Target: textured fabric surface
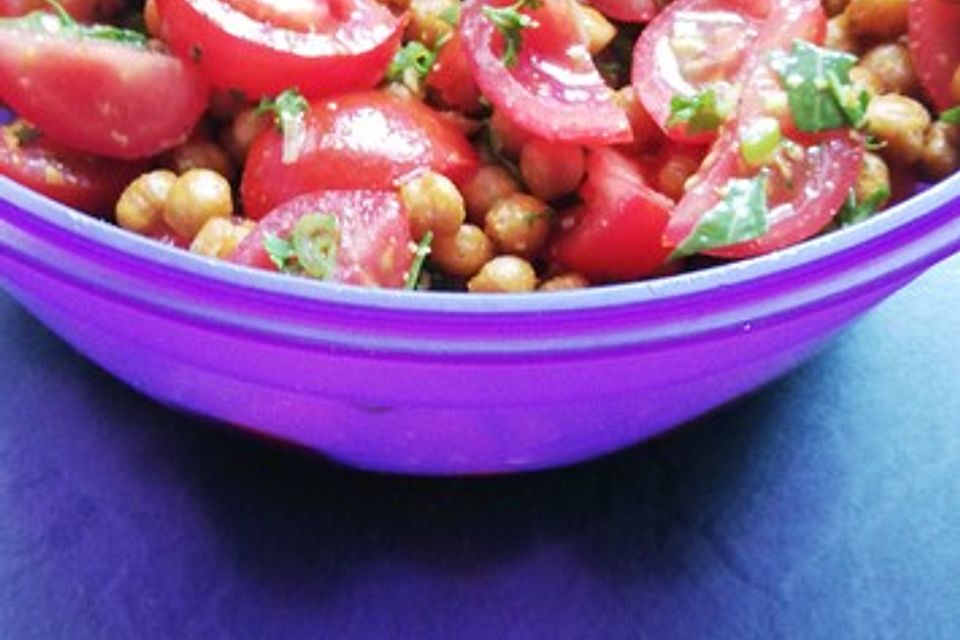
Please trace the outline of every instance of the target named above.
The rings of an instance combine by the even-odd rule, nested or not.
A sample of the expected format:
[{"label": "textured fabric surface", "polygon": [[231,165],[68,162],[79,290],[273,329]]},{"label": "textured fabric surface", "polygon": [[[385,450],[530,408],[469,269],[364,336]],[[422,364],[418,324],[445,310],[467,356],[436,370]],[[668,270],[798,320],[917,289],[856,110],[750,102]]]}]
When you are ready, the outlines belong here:
[{"label": "textured fabric surface", "polygon": [[933,271],[835,340],[818,358],[773,386],[661,439],[579,467],[526,476],[477,480],[424,480],[373,475],[337,467],[315,457],[248,438],[155,405],[91,366],[0,293],[0,638],[203,638],[554,638],[958,638],[960,628],[960,260]]}]

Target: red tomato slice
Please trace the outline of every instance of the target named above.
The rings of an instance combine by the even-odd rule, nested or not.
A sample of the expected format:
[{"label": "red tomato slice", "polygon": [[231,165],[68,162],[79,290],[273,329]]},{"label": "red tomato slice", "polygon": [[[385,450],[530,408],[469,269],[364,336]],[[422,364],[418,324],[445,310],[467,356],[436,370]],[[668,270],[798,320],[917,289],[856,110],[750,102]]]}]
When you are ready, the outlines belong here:
[{"label": "red tomato slice", "polygon": [[289,199],[305,193],[327,189],[391,189],[399,178],[419,169],[428,168],[445,175],[458,184],[463,184],[473,176],[480,163],[468,140],[435,112],[420,102],[372,91],[351,94],[329,101],[314,101],[305,117],[305,134],[295,162],[283,163],[283,137],[272,127],[260,134],[249,152],[241,188],[246,214],[256,220]]},{"label": "red tomato slice", "polygon": [[32,140],[24,135],[31,135],[36,131],[16,123],[0,128],[0,174],[46,196],[84,212],[95,214],[109,214],[125,188],[131,182],[146,169],[146,164],[108,160],[64,148],[43,136]]},{"label": "red tomato slice", "polygon": [[582,274],[592,281],[629,280],[651,275],[663,266],[671,252],[661,242],[674,202],[648,186],[640,166],[624,154],[609,148],[597,148],[590,152],[587,162],[587,179],[580,192],[584,204],[573,214],[571,226],[564,228],[552,248],[551,256],[564,267]]},{"label": "red tomato slice", "polygon": [[[862,162],[863,144],[847,129],[815,135],[795,133],[788,114],[776,114],[784,119],[782,130],[796,152],[782,154],[781,163],[770,168],[767,194],[769,209],[769,231],[762,237],[738,244],[707,251],[709,255],[726,258],[743,258],[763,254],[795,244],[820,232],[832,219],[841,206],[856,178]],[[769,65],[767,56],[761,54],[750,59],[751,71],[745,83],[744,95],[735,122],[728,124],[697,176],[696,185],[688,191],[673,213],[664,237],[665,245],[678,247],[695,229],[702,216],[721,201],[724,188],[734,179],[757,177],[762,169],[747,166],[741,157],[739,132],[759,117],[767,117],[771,94],[781,90],[780,81]],[[764,52],[787,47],[797,38],[816,39],[822,36],[823,15],[819,0],[806,0],[798,3],[787,0],[777,0],[777,4],[758,39],[758,50]]]},{"label": "red tomato slice", "polygon": [[592,0],[588,3],[608,17],[619,21],[641,23],[647,22],[654,18],[661,9],[655,0]]},{"label": "red tomato slice", "polygon": [[157,0],[163,38],[176,53],[196,61],[210,82],[218,88],[240,91],[251,97],[276,94],[295,86],[307,97],[327,96],[372,87],[382,79],[400,43],[404,23],[375,0],[299,0],[291,5],[275,0],[267,3],[250,0]]},{"label": "red tomato slice", "polygon": [[443,105],[469,113],[477,111],[481,106],[481,94],[471,74],[469,64],[462,45],[462,38],[456,33],[443,45],[427,78],[427,85]]},{"label": "red tomato slice", "polygon": [[186,139],[206,107],[208,92],[202,79],[191,67],[174,57],[132,45],[61,35],[54,35],[5,26],[0,28],[0,99],[55,140],[77,149],[104,156],[128,159],[147,157],[174,146]]},{"label": "red tomato slice", "polygon": [[960,3],[950,0],[911,0],[909,8],[909,42],[913,60],[922,84],[939,111],[944,111],[958,104],[951,91],[951,81],[960,63]]},{"label": "red tomato slice", "polygon": [[484,14],[484,8],[509,6],[511,0],[468,0],[463,3],[460,31],[474,78],[485,96],[499,111],[503,111],[514,123],[546,140],[583,144],[613,144],[630,142],[632,138],[630,124],[624,112],[615,104],[613,92],[604,82],[587,50],[583,34],[570,0],[544,0],[541,8],[527,13],[536,23],[522,30],[522,41],[515,64],[509,67],[503,61],[504,39],[492,22]]},{"label": "red tomato slice", "polygon": [[708,86],[721,82],[730,84],[735,95],[746,57],[745,53],[759,36],[761,25],[769,13],[770,0],[681,0],[668,6],[643,32],[636,45],[633,66],[633,85],[647,110],[671,138],[688,143],[706,143],[716,138],[716,131],[690,131],[685,124],[667,126],[674,96],[692,97]]},{"label": "red tomato slice", "polygon": [[362,191],[329,191],[307,194],[288,202],[270,213],[238,247],[230,259],[236,263],[273,271],[277,270],[264,247],[264,238],[268,233],[283,238],[288,238],[296,224],[305,214],[328,213],[337,217],[340,240],[336,255],[336,265],[331,281],[374,287],[402,287],[413,260],[409,227],[400,199],[394,191]]},{"label": "red tomato slice", "polygon": [[[124,6],[124,0],[61,0],[62,5],[66,11],[78,21],[93,21],[107,19],[120,11]],[[50,4],[45,0],[0,0],[0,17],[13,17],[22,16],[34,10],[50,9]]]}]

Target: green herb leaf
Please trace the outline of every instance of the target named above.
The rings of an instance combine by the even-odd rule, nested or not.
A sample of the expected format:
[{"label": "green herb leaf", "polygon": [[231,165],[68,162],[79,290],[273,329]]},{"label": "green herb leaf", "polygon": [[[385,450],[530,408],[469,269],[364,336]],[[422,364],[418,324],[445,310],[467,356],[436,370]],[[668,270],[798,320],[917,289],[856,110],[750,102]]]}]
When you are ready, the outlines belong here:
[{"label": "green herb leaf", "polygon": [[537,22],[530,16],[521,12],[522,9],[539,9],[542,5],[542,0],[518,0],[512,4],[502,7],[485,6],[482,10],[485,17],[494,25],[504,38],[504,49],[502,60],[505,66],[509,68],[517,65],[517,57],[522,47],[522,33],[524,29],[538,26]]},{"label": "green herb leaf", "polygon": [[414,258],[405,280],[405,288],[409,290],[413,290],[417,289],[427,256],[430,254],[434,235],[432,231],[428,230],[416,247]]},{"label": "green herb leaf", "polygon": [[954,125],[960,125],[960,106],[957,106],[942,112],[939,119],[943,122]]},{"label": "green herb leaf", "polygon": [[849,73],[857,61],[856,57],[846,53],[821,48],[803,40],[796,40],[790,53],[779,53],[773,56],[771,64],[782,80],[786,91],[789,105],[797,128],[806,132],[816,132],[844,127],[849,125],[862,126],[869,97],[855,88],[851,82]]},{"label": "green herb leaf", "polygon": [[309,108],[309,104],[296,88],[292,88],[281,93],[275,99],[263,98],[257,108],[257,114],[273,113],[275,124],[283,135],[282,162],[286,164],[292,164],[299,158],[306,134],[306,129],[304,123],[304,117]]},{"label": "green herb leaf", "polygon": [[273,233],[264,233],[262,240],[262,245],[271,261],[279,271],[286,273],[291,272],[292,267],[291,263],[295,262],[296,253],[290,240],[282,238]]},{"label": "green herb leaf", "polygon": [[768,224],[767,175],[765,172],[758,176],[750,179],[732,179],[724,189],[723,200],[704,214],[688,237],[678,246],[672,255],[672,259],[686,257],[712,249],[734,245],[761,237],[768,231]]},{"label": "green herb leaf", "polygon": [[889,188],[881,186],[862,202],[858,202],[855,190],[851,189],[845,202],[836,219],[842,228],[864,221],[881,209],[891,196]]},{"label": "green herb leaf", "polygon": [[336,260],[341,240],[338,219],[331,213],[314,213],[300,217],[287,239],[272,233],[264,234],[262,244],[272,263],[283,273],[306,276],[323,280],[330,280],[336,269]]},{"label": "green herb leaf", "polygon": [[685,123],[689,132],[693,134],[715,131],[726,121],[733,111],[733,105],[727,101],[719,99],[716,87],[709,87],[692,96],[674,95],[670,104],[671,112],[666,124],[669,128]]},{"label": "green herb leaf", "polygon": [[410,41],[397,52],[387,71],[387,79],[394,82],[406,82],[411,75],[415,81],[421,80],[429,74],[436,60],[436,54],[419,41]]}]

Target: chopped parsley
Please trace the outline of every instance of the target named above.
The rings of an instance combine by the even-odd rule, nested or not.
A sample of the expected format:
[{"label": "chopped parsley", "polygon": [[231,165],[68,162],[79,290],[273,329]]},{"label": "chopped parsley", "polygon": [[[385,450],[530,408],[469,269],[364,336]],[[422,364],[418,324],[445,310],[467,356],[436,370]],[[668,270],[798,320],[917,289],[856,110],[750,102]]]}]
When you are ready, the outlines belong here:
[{"label": "chopped parsley", "polygon": [[771,65],[780,77],[784,85],[789,106],[797,128],[805,132],[817,132],[851,126],[859,127],[863,125],[870,96],[866,91],[855,87],[850,78],[850,71],[857,62],[857,58],[849,54],[822,48],[802,40],[797,40],[789,53],[783,52],[773,55]]},{"label": "chopped parsley", "polygon": [[521,12],[522,9],[539,9],[542,5],[542,0],[517,0],[512,4],[502,7],[484,6],[482,10],[485,17],[493,24],[503,37],[504,41],[504,51],[502,55],[502,60],[505,66],[509,68],[515,66],[518,60],[517,56],[522,48],[522,33],[524,29],[538,26],[537,22],[530,16]]},{"label": "chopped parsley", "polygon": [[434,235],[432,231],[428,231],[423,237],[414,250],[414,259],[409,270],[406,275],[405,284],[405,288],[409,290],[413,290],[417,289],[420,283],[421,276],[427,256],[431,253],[431,246],[433,241]]},{"label": "chopped parsley", "polygon": [[943,122],[954,125],[960,125],[960,106],[956,106],[941,113],[939,119]]},{"label": "chopped parsley", "polygon": [[733,111],[733,105],[728,101],[720,97],[716,87],[709,87],[691,96],[673,95],[670,105],[671,113],[666,123],[669,128],[685,123],[690,134],[694,134],[715,131],[721,127]]},{"label": "chopped parsley", "polygon": [[676,248],[671,257],[673,259],[686,257],[712,249],[734,245],[761,237],[768,231],[768,219],[769,209],[767,195],[768,178],[765,171],[752,179],[731,179],[724,188],[722,200],[703,215],[687,238]]},{"label": "chopped parsley", "polygon": [[891,193],[888,187],[880,187],[864,200],[859,202],[855,190],[851,188],[845,202],[837,216],[837,220],[841,227],[849,226],[864,221],[880,209],[889,200]]},{"label": "chopped parsley", "polygon": [[257,109],[257,114],[272,113],[276,126],[283,136],[282,159],[283,164],[291,164],[297,161],[302,151],[306,132],[304,117],[309,108],[309,104],[296,88],[283,91],[275,99],[263,98]]},{"label": "chopped parsley", "polygon": [[315,213],[306,215],[299,219],[288,237],[283,237],[268,232],[263,236],[262,244],[272,263],[283,273],[306,276],[322,280],[329,280],[335,272],[337,255],[341,239],[338,221],[334,215],[329,213]]}]

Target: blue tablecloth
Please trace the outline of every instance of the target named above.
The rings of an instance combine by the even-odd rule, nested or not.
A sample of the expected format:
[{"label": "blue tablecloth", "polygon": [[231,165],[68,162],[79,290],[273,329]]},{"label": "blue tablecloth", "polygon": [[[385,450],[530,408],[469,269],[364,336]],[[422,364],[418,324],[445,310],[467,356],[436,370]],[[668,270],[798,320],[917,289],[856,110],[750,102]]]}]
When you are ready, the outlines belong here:
[{"label": "blue tablecloth", "polygon": [[0,639],[86,638],[458,638],[842,638],[951,639],[960,637],[960,262],[952,261],[932,272],[835,340],[821,356],[794,374],[741,402],[654,442],[580,467],[527,476],[477,480],[435,480],[386,477],[343,469],[312,456],[253,440],[162,408],[126,388],[76,355],[0,293]]}]

